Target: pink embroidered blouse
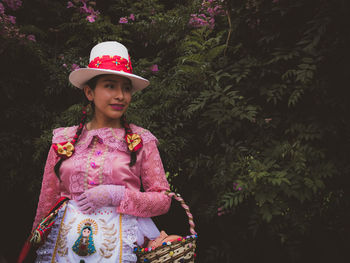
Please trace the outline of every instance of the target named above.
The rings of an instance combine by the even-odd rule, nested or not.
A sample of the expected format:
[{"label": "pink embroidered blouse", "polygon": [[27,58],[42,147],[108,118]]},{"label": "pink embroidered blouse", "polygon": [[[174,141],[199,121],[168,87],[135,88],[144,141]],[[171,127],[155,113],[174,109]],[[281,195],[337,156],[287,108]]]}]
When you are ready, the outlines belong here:
[{"label": "pink embroidered blouse", "polygon": [[[61,196],[63,196],[74,199],[86,190],[101,184],[125,185],[125,194],[120,206],[116,208],[118,213],[122,213],[142,217],[151,217],[166,213],[170,206],[171,199],[164,194],[163,192],[169,189],[164,170],[157,147],[158,142],[155,136],[147,130],[132,124],[130,126],[133,132],[139,134],[142,138],[143,142],[143,146],[137,154],[137,162],[133,167],[129,167],[130,155],[124,137],[124,128],[102,128],[88,131],[85,126],[75,147],[75,152],[72,157],[62,162],[60,169],[60,174],[61,182],[57,177],[54,171],[54,167],[59,159],[52,147],[50,149],[44,171],[40,196],[36,215],[33,226],[33,229]],[[53,131],[52,143],[61,143],[67,141],[71,141],[76,132],[77,126],[58,128]],[[145,192],[140,192],[141,179]]]}]

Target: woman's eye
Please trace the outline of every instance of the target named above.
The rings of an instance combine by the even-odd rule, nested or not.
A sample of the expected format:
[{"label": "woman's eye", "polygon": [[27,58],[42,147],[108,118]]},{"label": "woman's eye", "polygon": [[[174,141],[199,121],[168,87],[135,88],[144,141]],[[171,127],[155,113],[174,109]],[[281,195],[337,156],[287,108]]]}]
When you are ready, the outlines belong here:
[{"label": "woman's eye", "polygon": [[125,91],[126,91],[130,92],[132,88],[130,85],[125,86],[123,87]]},{"label": "woman's eye", "polygon": [[110,88],[113,89],[113,85],[111,84],[106,84],[105,86],[106,88]]}]

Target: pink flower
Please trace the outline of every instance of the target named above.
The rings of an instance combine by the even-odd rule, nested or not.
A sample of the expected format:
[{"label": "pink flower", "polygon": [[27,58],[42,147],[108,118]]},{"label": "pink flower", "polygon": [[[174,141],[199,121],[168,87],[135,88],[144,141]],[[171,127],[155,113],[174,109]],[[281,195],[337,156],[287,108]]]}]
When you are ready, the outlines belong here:
[{"label": "pink flower", "polygon": [[238,183],[233,183],[233,189],[236,190],[241,191],[242,189],[243,188],[239,186]]},{"label": "pink flower", "polygon": [[214,28],[215,23],[215,19],[212,17],[208,17],[204,14],[191,14],[191,17],[189,21],[189,25],[196,28],[207,26],[211,27],[209,28]]},{"label": "pink flower", "polygon": [[152,72],[158,72],[159,71],[158,66],[159,65],[155,64],[151,66],[150,69]]},{"label": "pink flower", "polygon": [[119,21],[119,23],[124,24],[128,23],[128,19],[125,17],[121,17]]},{"label": "pink flower", "polygon": [[2,3],[0,3],[0,14],[4,14],[4,11],[5,9]]},{"label": "pink flower", "polygon": [[80,12],[83,13],[89,13],[90,14],[91,13],[89,9],[88,10],[87,6],[85,2],[81,2],[84,4],[82,5],[84,6],[80,7]]},{"label": "pink flower", "polygon": [[208,12],[210,16],[214,16],[215,15],[214,10],[213,8],[208,8],[207,11]]},{"label": "pink flower", "polygon": [[134,14],[130,14],[129,19],[133,21],[135,20],[135,18]]},{"label": "pink flower", "polygon": [[16,17],[12,16],[8,16],[9,20],[12,24],[16,24]]},{"label": "pink flower", "polygon": [[76,70],[80,68],[79,65],[75,64],[71,64],[73,65],[71,67],[72,71]]},{"label": "pink flower", "polygon": [[265,119],[265,123],[270,123],[268,122],[272,121],[272,118],[265,118],[264,121]]},{"label": "pink flower", "polygon": [[70,8],[74,7],[73,3],[69,1],[68,0],[67,7],[68,8]]},{"label": "pink flower", "polygon": [[15,10],[16,10],[22,6],[22,1],[20,0],[3,0],[3,1],[10,9]]},{"label": "pink flower", "polygon": [[66,64],[62,64],[63,67],[67,68],[67,65]]},{"label": "pink flower", "polygon": [[96,16],[97,15],[90,15],[86,17],[87,21],[89,21],[91,23],[95,22]]},{"label": "pink flower", "polygon": [[36,39],[34,35],[30,34],[31,35],[27,35],[27,39],[31,41],[36,42]]}]

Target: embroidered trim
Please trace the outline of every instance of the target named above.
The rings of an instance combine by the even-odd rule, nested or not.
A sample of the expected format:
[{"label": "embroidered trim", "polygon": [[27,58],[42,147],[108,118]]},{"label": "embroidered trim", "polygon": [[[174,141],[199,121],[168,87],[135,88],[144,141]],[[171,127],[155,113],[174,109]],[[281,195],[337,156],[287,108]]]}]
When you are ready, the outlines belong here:
[{"label": "embroidered trim", "polygon": [[107,145],[105,145],[104,152],[103,152],[101,164],[99,170],[99,175],[98,180],[99,178],[99,184],[101,185],[103,182],[103,175],[105,160],[107,149]]},{"label": "embroidered trim", "polygon": [[103,235],[103,241],[102,246],[99,250],[99,254],[103,257],[106,258],[110,258],[114,253],[113,251],[115,250],[116,246],[118,227],[118,225],[113,224],[109,226],[105,220],[101,218],[101,219],[98,220],[102,223]]},{"label": "embroidered trim", "polygon": [[[58,237],[60,237],[61,231],[61,230],[64,220],[66,214],[67,206],[66,204],[64,211],[60,224],[60,226],[58,232]],[[56,242],[52,258],[52,261],[50,262],[55,263],[55,259],[56,255],[58,242],[56,240]]]},{"label": "embroidered trim", "polygon": [[70,139],[67,134],[68,128],[67,126],[64,130],[64,134],[66,141],[70,141],[68,140]]},{"label": "embroidered trim", "polygon": [[88,172],[90,167],[90,163],[92,155],[92,154],[95,150],[97,142],[97,138],[96,137],[93,141],[93,145],[91,150],[90,151],[87,159],[86,168],[84,176],[84,189],[87,190],[88,188]]},{"label": "embroidered trim", "polygon": [[122,214],[119,214],[119,239],[120,249],[119,262],[122,263],[122,257],[123,245],[123,241],[122,237],[123,239],[122,230],[123,230],[122,227]]},{"label": "embroidered trim", "polygon": [[122,138],[118,138],[114,130],[112,129],[114,128],[110,128],[111,131],[115,139],[120,141],[124,141],[125,140],[121,137]]},{"label": "embroidered trim", "polygon": [[63,222],[60,228],[61,233],[58,235],[57,240],[58,249],[57,252],[61,257],[65,257],[68,254],[67,239],[68,232],[70,231],[76,219],[74,216],[71,221],[66,224],[62,221]]}]

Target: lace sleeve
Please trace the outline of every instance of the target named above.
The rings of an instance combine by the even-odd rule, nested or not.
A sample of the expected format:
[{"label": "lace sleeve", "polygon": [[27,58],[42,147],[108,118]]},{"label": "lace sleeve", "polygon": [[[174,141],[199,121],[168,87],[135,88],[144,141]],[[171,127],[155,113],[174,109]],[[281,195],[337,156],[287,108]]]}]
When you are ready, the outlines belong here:
[{"label": "lace sleeve", "polygon": [[57,162],[59,158],[52,146],[49,151],[44,171],[41,190],[37,209],[36,214],[33,225],[33,230],[37,226],[40,221],[52,207],[56,203],[60,196],[59,187],[59,181],[54,171],[54,167]]},{"label": "lace sleeve", "polygon": [[169,210],[171,199],[163,193],[169,189],[169,185],[167,181],[155,140],[153,140],[144,145],[145,149],[145,154],[143,157],[141,167],[141,178],[145,192],[135,191],[127,189],[126,188],[124,197],[118,209],[118,213],[123,213],[141,217],[151,217],[160,215],[165,213]]}]

